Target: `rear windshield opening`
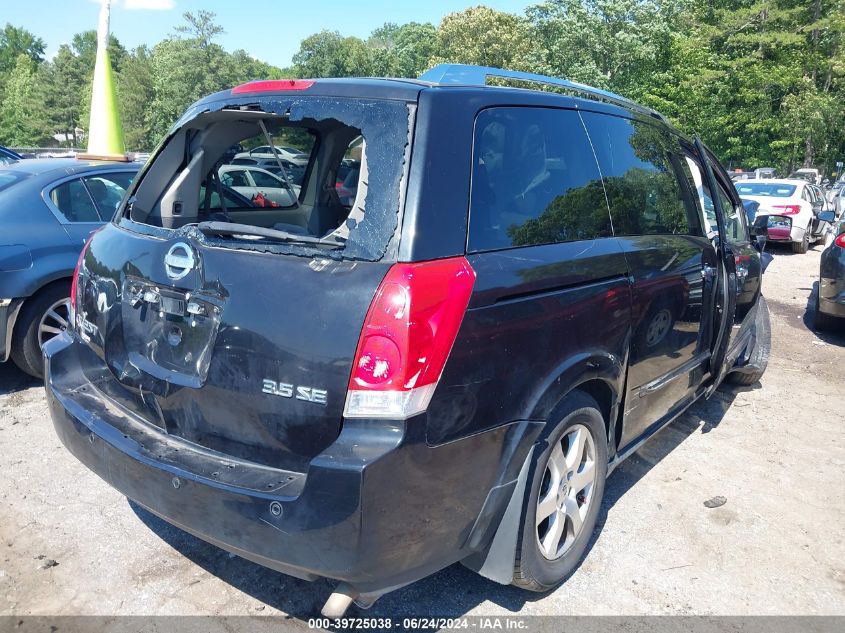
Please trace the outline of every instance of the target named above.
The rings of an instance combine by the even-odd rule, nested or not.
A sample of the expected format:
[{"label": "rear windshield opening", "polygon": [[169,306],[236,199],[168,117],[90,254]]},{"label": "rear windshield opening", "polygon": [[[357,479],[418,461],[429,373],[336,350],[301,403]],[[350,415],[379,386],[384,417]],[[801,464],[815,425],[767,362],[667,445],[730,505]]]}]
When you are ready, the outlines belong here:
[{"label": "rear windshield opening", "polygon": [[402,103],[351,101],[347,102],[312,99],[305,104],[275,102],[262,109],[253,104],[200,113],[177,127],[143,175],[124,214],[131,222],[162,229],[203,234],[198,239],[219,240],[238,247],[266,250],[300,248],[334,251],[340,257],[376,260],[383,256],[394,237],[398,224],[401,184],[405,171],[410,121],[409,107]]}]

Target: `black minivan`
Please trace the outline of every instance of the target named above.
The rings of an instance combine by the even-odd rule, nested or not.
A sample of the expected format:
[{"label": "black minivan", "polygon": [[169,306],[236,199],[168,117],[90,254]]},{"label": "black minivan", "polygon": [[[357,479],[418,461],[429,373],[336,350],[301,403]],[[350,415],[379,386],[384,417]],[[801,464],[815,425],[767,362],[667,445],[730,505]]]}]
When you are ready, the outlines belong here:
[{"label": "black minivan", "polygon": [[[770,352],[768,312],[761,294],[761,260],[742,205],[723,167],[701,143],[677,132],[659,114],[613,94],[555,78],[470,66],[437,66],[417,80],[353,79],[258,81],[210,96],[190,107],[139,174],[112,222],[94,235],[81,255],[72,291],[72,329],[45,346],[47,395],[56,431],[68,450],[116,489],[168,522],[242,557],[302,579],[327,577],[341,582],[324,607],[324,615],[342,614],[352,601],[365,608],[380,596],[458,561],[495,581],[537,591],[553,589],[581,562],[594,528],[608,473],[700,397],[711,395],[726,376],[747,385],[761,378]],[[296,147],[310,158],[289,207],[236,195],[218,175],[232,145]],[[342,165],[357,164],[357,187],[338,180]]]}]

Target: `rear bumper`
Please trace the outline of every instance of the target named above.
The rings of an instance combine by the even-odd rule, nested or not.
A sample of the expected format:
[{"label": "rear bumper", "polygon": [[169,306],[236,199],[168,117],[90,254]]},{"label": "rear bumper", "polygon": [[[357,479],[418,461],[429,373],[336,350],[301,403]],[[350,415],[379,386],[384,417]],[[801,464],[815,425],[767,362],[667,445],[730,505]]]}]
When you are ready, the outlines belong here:
[{"label": "rear bumper", "polygon": [[426,445],[424,415],[401,423],[366,420],[346,421],[336,442],[312,460],[307,473],[292,473],[233,459],[172,437],[109,400],[98,387],[99,382],[112,379],[107,370],[90,371],[86,358],[93,352],[65,334],[46,344],[46,391],[54,426],[61,441],[79,460],[117,490],[165,520],[213,544],[265,566],[304,579],[324,577],[347,581],[362,593],[381,592],[412,582],[486,547],[505,510],[525,458],[540,428],[537,424],[519,422],[436,447]]},{"label": "rear bumper", "polygon": [[791,216],[784,216],[770,215],[769,224],[767,231],[767,241],[787,243],[803,241],[806,231],[806,227],[796,223],[796,219]]},{"label": "rear bumper", "polygon": [[819,310],[825,314],[836,317],[845,318],[845,281],[839,279],[829,278],[822,276],[819,283]]}]

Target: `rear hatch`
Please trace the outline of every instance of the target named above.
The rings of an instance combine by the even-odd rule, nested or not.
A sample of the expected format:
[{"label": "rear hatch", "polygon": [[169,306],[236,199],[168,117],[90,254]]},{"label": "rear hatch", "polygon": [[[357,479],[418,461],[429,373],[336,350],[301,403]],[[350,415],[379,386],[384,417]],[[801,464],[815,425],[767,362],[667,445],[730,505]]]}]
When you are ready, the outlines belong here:
[{"label": "rear hatch", "polygon": [[[341,428],[343,408],[359,336],[373,296],[395,257],[414,109],[413,101],[262,95],[224,98],[189,113],[173,131],[139,177],[116,221],[95,235],[83,257],[77,287],[76,331],[108,370],[89,368],[103,392],[162,432],[227,455],[273,467],[304,471],[309,461],[335,440]],[[219,174],[231,146],[239,143],[292,145],[306,152],[310,160],[295,203],[286,207],[269,202],[260,190],[249,198],[222,183]],[[338,168],[351,162],[360,170],[361,178],[342,200],[336,190]],[[276,187],[287,187],[283,168]]]}]

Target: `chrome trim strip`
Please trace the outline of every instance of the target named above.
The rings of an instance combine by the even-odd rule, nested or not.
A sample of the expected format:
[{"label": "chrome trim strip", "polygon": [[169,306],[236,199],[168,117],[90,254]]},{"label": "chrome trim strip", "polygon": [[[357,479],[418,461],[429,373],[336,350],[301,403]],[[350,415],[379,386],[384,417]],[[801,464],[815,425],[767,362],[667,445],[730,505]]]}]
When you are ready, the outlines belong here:
[{"label": "chrome trim strip", "polygon": [[708,350],[695,356],[683,364],[639,387],[636,392],[637,396],[642,398],[661,389],[674,380],[689,373],[694,369],[708,360],[711,354]]}]

